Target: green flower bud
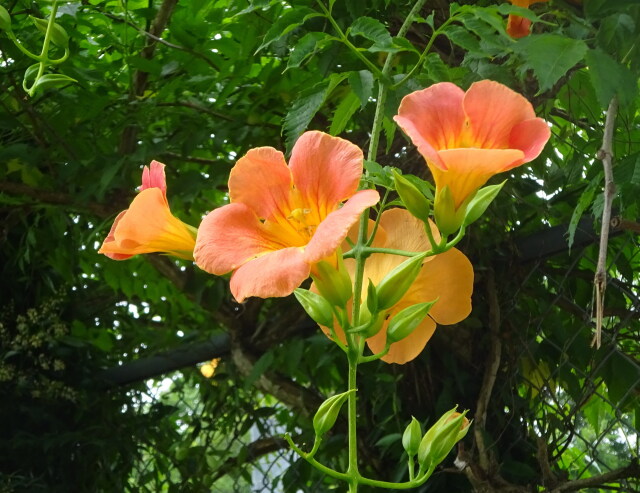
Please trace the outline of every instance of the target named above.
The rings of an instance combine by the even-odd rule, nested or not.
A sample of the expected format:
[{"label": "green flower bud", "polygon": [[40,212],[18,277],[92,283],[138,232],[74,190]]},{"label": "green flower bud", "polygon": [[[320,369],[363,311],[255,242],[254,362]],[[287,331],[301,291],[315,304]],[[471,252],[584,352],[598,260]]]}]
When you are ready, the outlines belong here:
[{"label": "green flower bud", "polygon": [[387,342],[394,343],[399,341],[409,336],[424,319],[427,315],[430,309],[437,300],[418,304],[406,308],[397,313],[390,321],[387,331]]},{"label": "green flower bud", "polygon": [[466,213],[467,205],[473,197],[473,193],[456,209],[453,197],[448,186],[446,186],[437,191],[434,204],[434,214],[437,226],[441,233],[446,236],[456,232],[462,226]]},{"label": "green flower bud", "polygon": [[506,182],[506,180],[501,183],[502,184],[488,186],[480,189],[469,203],[466,210],[466,215],[463,223],[465,227],[473,223],[482,216],[488,207],[498,194]]},{"label": "green flower bud", "polygon": [[409,457],[415,456],[418,452],[418,451],[422,436],[422,431],[420,423],[412,416],[412,420],[405,430],[403,434],[402,441],[403,446]]},{"label": "green flower bud", "polygon": [[[65,29],[60,25],[54,22],[52,26],[51,35],[50,39],[55,45],[60,47],[64,49],[68,48],[69,42],[69,38],[67,33]],[[36,27],[40,31],[44,34],[46,34],[48,27],[49,21],[45,19],[42,19],[30,16],[31,19]]]},{"label": "green flower bud", "polygon": [[370,313],[374,313],[378,311],[378,297],[376,288],[370,278],[367,289],[367,293],[366,306]]},{"label": "green flower bud", "polygon": [[352,296],[352,284],[350,276],[346,269],[341,255],[338,255],[338,264],[337,268],[324,260],[315,265],[316,272],[313,276],[314,283],[319,292],[328,302],[334,306],[345,307],[347,302]]},{"label": "green flower bud", "polygon": [[426,223],[428,221],[430,212],[430,202],[414,184],[394,170],[393,172],[396,191],[409,212],[417,218]]},{"label": "green flower bud", "polygon": [[333,327],[333,313],[332,308],[328,301],[319,294],[303,289],[297,288],[293,293],[306,312],[314,321],[321,325],[328,327]]},{"label": "green flower bud", "polygon": [[443,415],[427,432],[424,436],[420,444],[418,452],[418,460],[421,467],[427,469],[436,465],[443,461],[453,448],[457,442],[463,438],[468,431],[471,422],[465,417],[466,413],[458,413],[455,408]]},{"label": "green flower bud", "polygon": [[378,305],[378,310],[382,311],[390,308],[398,302],[411,286],[421,270],[425,254],[420,254],[406,260],[397,266],[383,278],[377,287]]},{"label": "green flower bud", "polygon": [[320,437],[332,428],[336,421],[343,403],[346,401],[351,393],[355,392],[355,390],[351,390],[331,397],[321,404],[313,419],[313,425],[316,436]]},{"label": "green flower bud", "polygon": [[0,5],[0,30],[4,30],[10,32],[12,31],[11,22],[11,17],[8,11],[4,7]]}]

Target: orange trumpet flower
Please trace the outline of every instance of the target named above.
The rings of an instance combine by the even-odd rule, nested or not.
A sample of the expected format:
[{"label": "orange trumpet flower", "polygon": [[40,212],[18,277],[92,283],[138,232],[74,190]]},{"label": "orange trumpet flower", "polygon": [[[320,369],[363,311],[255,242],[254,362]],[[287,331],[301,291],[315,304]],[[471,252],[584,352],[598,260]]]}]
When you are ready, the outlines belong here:
[{"label": "orange trumpet flower", "polygon": [[324,259],[330,259],[362,212],[380,201],[376,190],[357,190],[363,169],[363,153],[357,146],[345,140],[317,131],[303,133],[294,146],[288,166],[282,153],[271,147],[263,147],[252,149],[236,163],[230,174],[229,185],[230,203],[211,212],[205,217],[198,231],[194,256],[197,264],[204,270],[215,275],[221,275],[233,271],[230,282],[230,289],[237,301],[241,302],[251,296],[266,298],[288,296],[308,277],[314,264]]},{"label": "orange trumpet flower", "polygon": [[140,193],[136,196],[127,210],[121,212],[115,219],[110,231],[98,252],[103,254],[115,260],[124,260],[138,254],[157,252],[161,252],[182,258],[192,260],[195,243],[196,230],[172,215],[166,197],[166,182],[164,170],[165,165],[156,161],[152,161],[149,167],[145,166],[142,175],[142,184]]},{"label": "orange trumpet flower", "polygon": [[[377,334],[367,339],[367,344],[374,354],[382,352],[386,344],[386,334],[390,319],[404,308],[421,303],[437,300],[430,310],[428,315],[409,336],[391,345],[388,353],[380,359],[388,363],[403,364],[414,359],[420,354],[435,331],[436,324],[449,325],[457,323],[465,319],[471,311],[471,298],[474,276],[473,267],[465,255],[453,247],[444,253],[426,258],[416,279],[406,293],[390,310],[390,316]],[[430,243],[426,235],[424,223],[403,209],[395,208],[383,211],[373,246],[383,248],[420,252],[430,250]],[[398,255],[375,253],[368,258],[364,270],[364,280],[370,279],[377,286],[382,279],[406,258]],[[345,266],[353,279],[355,273],[355,259],[345,259]],[[346,340],[342,328],[335,327],[336,334],[343,344]],[[366,304],[367,287],[364,283],[362,295],[362,305]],[[439,234],[435,226],[430,223],[435,238],[439,241]],[[329,328],[320,326],[326,335],[330,336]],[[353,230],[350,236],[357,234]]]},{"label": "orange trumpet flower", "polygon": [[434,84],[428,88],[411,93],[403,98],[397,115],[394,119],[416,146],[427,162],[436,183],[436,201],[440,191],[447,185],[452,196],[456,210],[492,176],[519,166],[536,158],[541,152],[550,136],[550,131],[544,119],[537,118],[531,104],[521,95],[497,82],[485,80],[475,83],[465,92],[454,84],[446,82]]}]

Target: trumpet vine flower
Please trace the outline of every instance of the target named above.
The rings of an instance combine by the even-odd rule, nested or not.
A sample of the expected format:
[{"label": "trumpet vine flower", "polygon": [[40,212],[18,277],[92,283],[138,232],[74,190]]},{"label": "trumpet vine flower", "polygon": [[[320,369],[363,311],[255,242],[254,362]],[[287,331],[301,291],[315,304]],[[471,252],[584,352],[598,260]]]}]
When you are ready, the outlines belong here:
[{"label": "trumpet vine flower", "polygon": [[535,159],[541,152],[550,136],[550,131],[545,121],[536,117],[532,105],[521,95],[497,82],[486,80],[472,84],[466,92],[449,82],[438,83],[405,96],[394,119],[416,146],[427,162],[436,183],[436,196],[447,185],[457,209],[493,175],[509,170]]},{"label": "trumpet vine flower", "polygon": [[166,196],[166,182],[164,169],[165,165],[157,161],[152,161],[149,167],[145,166],[143,170],[141,191],[134,199],[128,209],[118,214],[108,234],[98,252],[103,254],[115,260],[124,260],[138,254],[160,252],[186,259],[193,259],[193,251],[195,244],[196,229],[182,222],[171,213]]},{"label": "trumpet vine flower", "polygon": [[230,282],[231,293],[239,303],[252,296],[265,298],[288,296],[310,275],[314,265],[322,260],[335,261],[335,252],[363,211],[379,202],[379,193],[374,190],[357,190],[363,169],[363,154],[359,148],[346,140],[316,131],[303,133],[294,146],[288,166],[282,153],[271,147],[263,147],[252,149],[236,163],[230,174],[229,183],[230,203],[211,212],[204,218],[199,228],[194,256],[197,264],[205,271],[217,275],[233,272]]},{"label": "trumpet vine flower", "polygon": [[[387,319],[378,333],[366,340],[367,344],[374,354],[382,352],[387,342],[386,333],[389,323],[393,316],[403,309],[416,304],[437,300],[430,310],[428,315],[409,336],[391,345],[388,353],[381,358],[384,362],[403,364],[416,358],[422,351],[434,333],[437,324],[450,326],[463,320],[470,314],[474,274],[472,265],[464,254],[453,248],[445,252],[425,259],[417,278],[401,299],[391,308]],[[373,246],[383,248],[420,252],[430,250],[430,243],[426,235],[424,223],[403,209],[393,208],[383,212]],[[364,268],[364,280],[370,279],[377,286],[383,278],[406,258],[398,255],[375,253],[368,258]],[[355,273],[355,259],[345,259],[345,266],[353,277]],[[335,327],[336,335],[342,342],[346,341],[342,328]],[[435,226],[430,222],[434,237],[439,241],[439,234]],[[366,304],[367,289],[364,285],[362,295],[362,304]],[[329,328],[321,327],[325,334],[330,335]]]},{"label": "trumpet vine flower", "polygon": [[[530,31],[531,21],[523,17],[514,14],[510,14],[509,16],[506,30],[509,35],[514,38],[521,38],[529,35]],[[525,8],[529,8],[531,4],[546,2],[549,0],[509,0],[513,5]]]}]

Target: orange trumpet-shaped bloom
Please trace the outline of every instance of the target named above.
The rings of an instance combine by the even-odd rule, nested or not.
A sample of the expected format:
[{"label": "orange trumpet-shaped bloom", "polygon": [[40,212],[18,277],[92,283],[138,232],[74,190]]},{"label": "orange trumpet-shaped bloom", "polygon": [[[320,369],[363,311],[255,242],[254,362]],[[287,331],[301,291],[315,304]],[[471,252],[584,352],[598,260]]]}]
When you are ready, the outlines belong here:
[{"label": "orange trumpet-shaped bloom", "polygon": [[541,152],[550,136],[550,131],[545,121],[536,117],[532,105],[521,95],[497,82],[485,80],[475,83],[465,92],[454,84],[446,82],[434,84],[428,88],[414,92],[404,97],[395,120],[416,146],[426,160],[436,183],[436,194],[447,185],[452,195],[456,209],[493,175],[506,171],[535,159]]},{"label": "orange trumpet-shaped bloom", "polygon": [[314,264],[333,255],[363,211],[378,202],[379,194],[374,190],[357,190],[363,169],[363,153],[357,146],[345,140],[317,131],[303,133],[293,148],[288,166],[282,153],[271,147],[253,148],[236,163],[230,174],[229,189],[231,203],[213,211],[206,216],[199,228],[194,255],[197,264],[205,271],[218,275],[233,271],[230,282],[230,289],[237,301],[241,302],[251,296],[266,298],[288,296],[308,277]]},{"label": "orange trumpet-shaped bloom", "polygon": [[[531,20],[514,14],[510,14],[509,16],[506,30],[509,35],[514,38],[521,38],[530,35]],[[529,8],[531,4],[547,2],[549,0],[509,0],[513,5],[525,8]]]},{"label": "orange trumpet-shaped bloom", "polygon": [[141,191],[134,199],[128,209],[120,213],[116,218],[107,236],[98,252],[116,260],[123,260],[137,254],[157,252],[161,252],[186,259],[193,259],[193,251],[195,244],[195,229],[179,220],[171,212],[166,197],[166,182],[164,170],[165,165],[156,161],[152,161],[149,167],[145,166],[143,170]]},{"label": "orange trumpet-shaped bloom", "polygon": [[[430,310],[429,314],[409,336],[391,345],[388,354],[381,358],[384,362],[403,364],[416,358],[422,351],[434,332],[437,324],[450,325],[464,320],[470,314],[474,274],[472,265],[464,254],[453,248],[444,253],[426,258],[417,278],[398,303],[391,308],[389,320],[397,313],[403,309],[416,304],[437,300]],[[430,249],[430,243],[425,232],[424,223],[403,209],[395,208],[383,211],[373,246],[408,251],[422,252]],[[383,278],[406,258],[398,255],[375,253],[367,259],[364,270],[364,280],[370,279],[377,286]],[[373,353],[381,353],[386,346],[386,333],[389,322],[387,319],[377,334],[367,339],[367,344]],[[355,259],[345,259],[345,265],[353,279],[355,272]],[[336,327],[336,335],[345,343],[344,332],[340,327]],[[366,300],[368,282],[364,283],[362,295],[364,305]],[[439,233],[432,223],[431,226],[434,237],[439,241]],[[325,327],[320,328],[329,336],[329,330]]]}]

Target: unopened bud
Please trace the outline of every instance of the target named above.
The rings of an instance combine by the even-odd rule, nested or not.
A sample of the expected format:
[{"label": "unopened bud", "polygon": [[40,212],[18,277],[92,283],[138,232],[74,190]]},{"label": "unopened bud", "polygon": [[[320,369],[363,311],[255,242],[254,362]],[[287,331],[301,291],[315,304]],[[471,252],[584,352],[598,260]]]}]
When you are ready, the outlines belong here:
[{"label": "unopened bud", "polygon": [[11,22],[11,17],[8,11],[4,7],[0,5],[0,30],[2,30],[10,32],[12,31]]},{"label": "unopened bud", "polygon": [[335,423],[339,414],[341,408],[343,404],[348,398],[351,393],[355,392],[355,390],[349,390],[349,391],[330,397],[321,404],[313,419],[313,425],[316,436],[321,436],[331,429]]},{"label": "unopened bud", "polygon": [[443,415],[427,432],[424,436],[420,444],[418,452],[418,460],[421,466],[427,469],[436,465],[444,460],[456,443],[464,437],[468,431],[471,422],[465,417],[466,411],[463,413],[458,413],[455,408]]},{"label": "unopened bud", "polygon": [[409,336],[424,319],[427,315],[430,309],[437,300],[432,301],[410,306],[397,313],[390,321],[387,331],[387,343],[395,343]]},{"label": "unopened bud", "polygon": [[397,191],[402,201],[409,212],[417,218],[426,223],[428,221],[430,212],[430,202],[418,188],[406,178],[401,175],[394,170],[393,172],[396,191]]},{"label": "unopened bud", "polygon": [[341,255],[338,255],[338,263],[337,267],[326,261],[322,261],[315,265],[315,273],[313,276],[314,283],[319,292],[328,302],[334,306],[345,307],[347,302],[352,296],[352,284],[350,276],[345,267]]},{"label": "unopened bud", "polygon": [[326,327],[333,327],[333,313],[332,308],[328,301],[320,295],[311,291],[298,288],[293,293],[306,312],[316,323]]},{"label": "unopened bud", "polygon": [[422,431],[420,423],[412,416],[412,420],[405,430],[403,434],[402,441],[403,446],[409,457],[415,456],[418,452],[418,451],[422,436]]},{"label": "unopened bud", "polygon": [[488,186],[480,189],[469,203],[466,210],[466,215],[463,222],[464,226],[470,225],[482,216],[488,207],[498,194],[506,182],[506,180],[501,183],[502,184]]},{"label": "unopened bud", "polygon": [[420,254],[406,260],[397,266],[383,278],[376,288],[378,299],[378,310],[382,311],[390,308],[398,302],[403,297],[418,275],[421,269],[426,254]]},{"label": "unopened bud", "polygon": [[[63,27],[57,23],[53,22],[52,27],[50,34],[50,39],[55,45],[60,47],[64,49],[68,48],[69,43],[69,39],[68,35]],[[34,17],[30,16],[31,19],[39,31],[46,35],[48,28],[49,21],[47,20]]]}]

